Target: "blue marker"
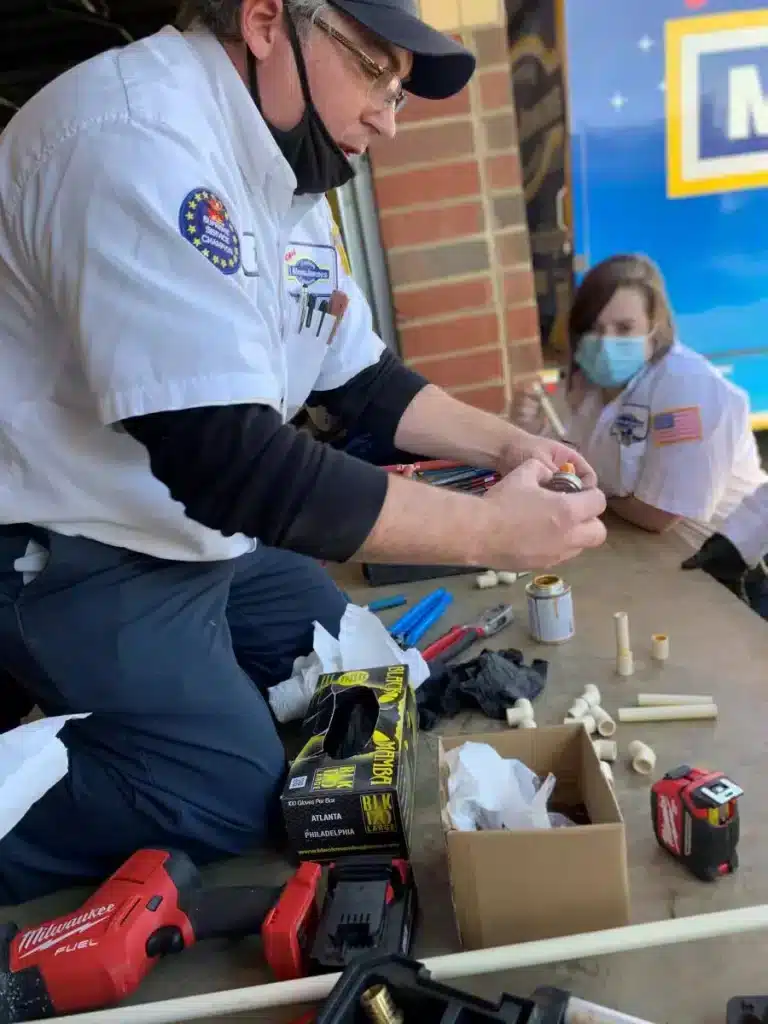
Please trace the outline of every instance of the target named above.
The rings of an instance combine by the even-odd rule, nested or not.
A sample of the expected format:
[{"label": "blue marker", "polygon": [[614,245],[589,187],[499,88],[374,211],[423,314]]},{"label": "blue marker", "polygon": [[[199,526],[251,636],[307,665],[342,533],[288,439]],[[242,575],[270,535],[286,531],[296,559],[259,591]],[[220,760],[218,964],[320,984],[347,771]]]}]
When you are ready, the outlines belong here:
[{"label": "blue marker", "polygon": [[408,633],[404,641],[407,647],[414,647],[418,642],[439,619],[445,612],[453,600],[453,595],[446,592],[439,602],[424,615],[411,629]]},{"label": "blue marker", "polygon": [[447,593],[446,588],[440,588],[423,598],[406,613],[398,619],[388,628],[391,635],[396,637],[400,636],[415,625],[420,619],[425,614],[440,600],[443,595]]}]

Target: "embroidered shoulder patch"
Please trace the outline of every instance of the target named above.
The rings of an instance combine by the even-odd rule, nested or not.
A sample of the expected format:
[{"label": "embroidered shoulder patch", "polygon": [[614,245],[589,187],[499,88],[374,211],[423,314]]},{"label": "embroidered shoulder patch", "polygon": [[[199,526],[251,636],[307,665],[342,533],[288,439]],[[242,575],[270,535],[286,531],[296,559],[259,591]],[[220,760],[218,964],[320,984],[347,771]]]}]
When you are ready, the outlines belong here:
[{"label": "embroidered shoulder patch", "polygon": [[224,274],[229,275],[234,274],[241,266],[241,250],[239,237],[223,201],[213,192],[202,188],[191,191],[182,201],[179,212],[179,228],[181,233],[201,254],[205,258]]},{"label": "embroidered shoulder patch", "polygon": [[655,414],[652,418],[652,434],[654,445],[663,446],[685,442],[703,440],[703,428],[701,416],[701,410],[699,406],[694,406],[666,410]]}]

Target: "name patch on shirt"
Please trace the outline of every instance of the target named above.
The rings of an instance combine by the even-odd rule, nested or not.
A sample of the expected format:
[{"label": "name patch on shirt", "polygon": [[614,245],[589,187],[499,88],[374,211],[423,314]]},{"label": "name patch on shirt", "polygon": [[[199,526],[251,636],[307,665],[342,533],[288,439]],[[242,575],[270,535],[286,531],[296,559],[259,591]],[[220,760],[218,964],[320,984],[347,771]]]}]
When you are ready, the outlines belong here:
[{"label": "name patch on shirt", "polygon": [[703,429],[700,406],[693,406],[666,410],[655,414],[652,419],[652,434],[654,445],[663,446],[692,441],[699,441],[703,439]]},{"label": "name patch on shirt", "polygon": [[224,274],[229,275],[234,274],[241,266],[241,248],[238,233],[231,221],[227,208],[221,199],[213,192],[202,188],[191,191],[182,201],[179,213],[179,228],[182,234],[201,254],[205,258]]}]

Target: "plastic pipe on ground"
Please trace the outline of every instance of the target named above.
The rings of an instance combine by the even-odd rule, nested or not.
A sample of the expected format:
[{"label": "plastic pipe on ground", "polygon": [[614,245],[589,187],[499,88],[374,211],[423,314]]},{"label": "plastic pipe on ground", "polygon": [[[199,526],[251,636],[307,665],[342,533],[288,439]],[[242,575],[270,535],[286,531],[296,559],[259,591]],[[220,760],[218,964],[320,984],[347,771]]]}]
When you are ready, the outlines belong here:
[{"label": "plastic pipe on ground", "polygon": [[598,687],[594,684],[587,684],[581,698],[591,708],[601,704],[601,695]]},{"label": "plastic pipe on ground", "polygon": [[[424,965],[436,980],[471,977],[545,964],[553,964],[688,942],[739,935],[768,929],[768,903],[755,906],[534,941],[425,959]],[[261,985],[86,1013],[58,1017],[57,1022],[69,1020],[77,1024],[170,1024],[282,1006],[318,1003],[326,998],[342,975],[335,973],[291,981]],[[30,1024],[49,1024],[50,1019],[42,1019]]]},{"label": "plastic pipe on ground", "polygon": [[628,707],[619,709],[618,716],[620,722],[646,722],[714,719],[718,717],[718,709],[715,703],[708,704],[646,707]]},{"label": "plastic pipe on ground", "polygon": [[596,754],[601,761],[610,762],[614,762],[618,756],[618,745],[614,740],[599,738],[592,741]]},{"label": "plastic pipe on ground", "polygon": [[616,724],[611,716],[600,706],[596,706],[592,709],[591,714],[595,722],[597,731],[600,736],[608,739],[616,733]]},{"label": "plastic pipe on ground", "polygon": [[652,773],[656,764],[656,755],[652,748],[638,740],[631,742],[628,746],[628,754],[630,758],[633,770],[638,774],[647,775]]},{"label": "plastic pipe on ground", "polygon": [[614,778],[613,771],[610,764],[605,761],[600,761],[600,769],[602,774],[610,786],[614,786]]},{"label": "plastic pipe on ground", "polygon": [[502,571],[496,573],[498,584],[511,585],[517,582],[521,575],[528,575],[526,574],[520,574],[512,572],[506,572]]},{"label": "plastic pipe on ground", "polygon": [[627,613],[622,611],[614,613],[614,619],[616,638],[616,649],[617,657],[623,653],[631,651],[629,630],[628,617]]},{"label": "plastic pipe on ground", "polygon": [[564,1024],[652,1024],[652,1022],[632,1016],[587,1002],[571,996],[565,1011]]},{"label": "plastic pipe on ground", "polygon": [[666,661],[669,657],[669,637],[665,634],[658,633],[652,635],[652,656],[654,660],[661,661]]},{"label": "plastic pipe on ground", "polygon": [[628,677],[632,675],[634,671],[634,666],[633,655],[631,651],[623,651],[617,655],[617,671],[620,676],[624,677]]},{"label": "plastic pipe on ground", "polygon": [[713,696],[682,694],[640,693],[637,697],[637,705],[642,707],[665,706],[698,705],[713,704],[714,700]]}]

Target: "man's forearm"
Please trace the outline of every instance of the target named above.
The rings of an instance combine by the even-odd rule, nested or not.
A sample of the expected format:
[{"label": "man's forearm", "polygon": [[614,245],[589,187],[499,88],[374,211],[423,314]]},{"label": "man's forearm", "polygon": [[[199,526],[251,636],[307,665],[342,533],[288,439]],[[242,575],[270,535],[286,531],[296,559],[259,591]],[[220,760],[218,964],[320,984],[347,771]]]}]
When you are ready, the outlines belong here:
[{"label": "man's forearm", "polygon": [[399,449],[435,458],[453,459],[473,465],[495,469],[504,462],[505,456],[515,445],[516,439],[528,436],[524,431],[495,415],[479,410],[460,401],[433,385],[428,385],[415,396],[401,418],[395,434],[395,444]]},{"label": "man's forearm", "polygon": [[356,561],[475,566],[483,567],[490,525],[490,509],[480,498],[443,488],[437,488],[391,474],[384,503],[374,526],[363,544],[352,560]]}]

